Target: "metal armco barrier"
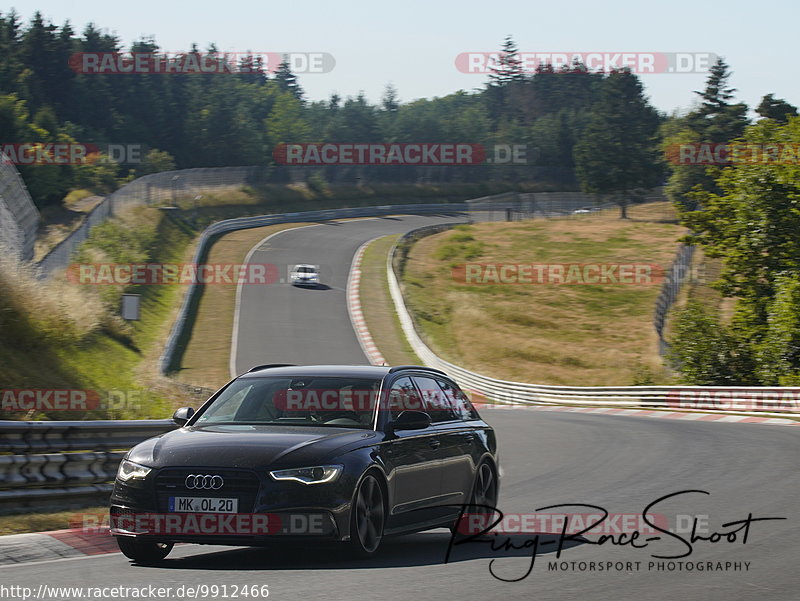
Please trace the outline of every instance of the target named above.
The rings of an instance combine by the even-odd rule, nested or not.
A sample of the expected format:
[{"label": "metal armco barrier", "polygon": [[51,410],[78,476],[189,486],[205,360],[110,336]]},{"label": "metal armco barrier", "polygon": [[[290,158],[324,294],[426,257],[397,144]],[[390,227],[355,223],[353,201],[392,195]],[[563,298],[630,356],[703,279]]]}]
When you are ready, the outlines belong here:
[{"label": "metal armco barrier", "polygon": [[404,302],[399,282],[397,250],[401,248],[405,249],[405,242],[441,231],[442,228],[426,226],[407,233],[398,240],[387,259],[387,276],[391,295],[404,333],[413,350],[425,365],[442,370],[454,377],[462,387],[476,399],[503,404],[517,403],[625,407],[664,408],[688,410],[718,411],[767,416],[789,416],[800,417],[800,387],[793,388],[664,386],[576,387],[541,385],[496,379],[473,372],[448,362],[436,355],[423,341],[415,327],[413,319]]},{"label": "metal armco barrier", "polygon": [[171,420],[101,420],[95,421],[42,421],[36,422],[0,421],[0,515],[38,508],[60,508],[72,505],[78,506],[93,502],[102,505],[106,503],[120,461],[129,448],[149,438],[169,431],[177,427]]}]

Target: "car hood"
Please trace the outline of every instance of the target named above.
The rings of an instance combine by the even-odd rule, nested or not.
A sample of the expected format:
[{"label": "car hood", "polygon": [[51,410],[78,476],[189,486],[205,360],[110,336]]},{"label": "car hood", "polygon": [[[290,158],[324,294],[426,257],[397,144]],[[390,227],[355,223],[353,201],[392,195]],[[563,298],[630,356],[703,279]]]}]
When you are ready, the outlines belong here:
[{"label": "car hood", "polygon": [[323,427],[281,426],[251,425],[237,424],[233,425],[213,425],[181,428],[141,443],[132,449],[129,455],[130,461],[157,468],[172,466],[196,466],[250,468],[263,468],[269,466],[294,465],[307,462],[317,463],[347,450],[374,443],[376,432],[370,430]]}]

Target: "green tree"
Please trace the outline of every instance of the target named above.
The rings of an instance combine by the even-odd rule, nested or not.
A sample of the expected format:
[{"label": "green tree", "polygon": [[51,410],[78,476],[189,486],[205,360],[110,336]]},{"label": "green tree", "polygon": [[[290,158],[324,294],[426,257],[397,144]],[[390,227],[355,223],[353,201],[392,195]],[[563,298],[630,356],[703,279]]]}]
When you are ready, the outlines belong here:
[{"label": "green tree", "polygon": [[682,384],[705,386],[728,386],[757,385],[758,381],[753,374],[754,360],[749,349],[734,331],[721,325],[718,319],[699,303],[692,302],[676,316],[667,359],[680,374],[679,379]]},{"label": "green tree", "polygon": [[[737,300],[730,327],[736,333],[741,355],[755,357],[752,365],[739,365],[741,380],[756,380],[765,386],[800,381],[800,291],[796,284],[800,279],[800,211],[797,206],[800,195],[800,164],[762,158],[756,161],[736,162],[721,172],[717,181],[720,193],[699,190],[691,194],[702,210],[683,212],[683,221],[694,233],[693,242],[702,245],[707,256],[722,258],[723,266],[719,279],[714,285],[723,295]],[[747,129],[741,142],[754,145],[781,144],[800,145],[800,117],[790,117],[785,126],[766,118]]]},{"label": "green tree", "polygon": [[775,294],[767,309],[767,322],[763,340],[757,347],[757,371],[760,383],[765,385],[796,386],[800,385],[800,273],[782,273],[775,278]]},{"label": "green tree", "polygon": [[272,111],[265,121],[268,139],[271,146],[275,146],[282,143],[303,143],[309,141],[310,127],[305,116],[302,103],[290,92],[281,92],[277,97]]},{"label": "green tree", "polygon": [[[720,57],[711,68],[704,90],[694,92],[699,96],[701,103],[699,107],[685,116],[681,121],[680,131],[665,141],[666,146],[689,140],[694,143],[725,144],[730,143],[742,135],[747,124],[747,106],[743,103],[731,103],[736,88],[729,87],[728,82],[731,74],[728,64]],[[689,192],[700,189],[712,192],[720,192],[715,183],[720,167],[688,164],[672,166],[672,173],[665,188],[666,195],[681,210],[692,210],[697,208],[696,199]]]},{"label": "green tree", "polygon": [[489,81],[489,85],[502,87],[513,82],[518,82],[523,80],[524,76],[518,48],[511,35],[507,35],[505,39],[501,50],[490,68]]},{"label": "green tree", "polygon": [[627,69],[613,70],[603,82],[598,102],[594,105],[589,123],[573,149],[577,176],[583,191],[612,199],[620,208],[620,218],[627,218],[627,205],[638,198],[640,190],[653,187],[661,181],[662,171],[656,148],[659,116],[644,96],[641,81]]},{"label": "green tree", "polygon": [[176,167],[174,159],[168,152],[155,149],[151,149],[145,156],[136,170],[136,176],[140,177],[148,174],[174,170]]},{"label": "green tree", "polygon": [[274,81],[277,83],[281,91],[290,93],[298,100],[303,100],[303,91],[299,84],[297,77],[291,70],[290,65],[287,58],[285,57],[279,65],[275,73]]},{"label": "green tree", "polygon": [[782,99],[778,99],[774,98],[773,94],[767,94],[762,99],[756,111],[761,117],[771,119],[783,124],[787,122],[789,117],[798,115],[797,108]]},{"label": "green tree", "polygon": [[493,123],[497,124],[506,112],[510,88],[518,89],[525,79],[517,46],[510,35],[505,38],[500,52],[493,56],[488,80],[483,95],[489,116]]}]

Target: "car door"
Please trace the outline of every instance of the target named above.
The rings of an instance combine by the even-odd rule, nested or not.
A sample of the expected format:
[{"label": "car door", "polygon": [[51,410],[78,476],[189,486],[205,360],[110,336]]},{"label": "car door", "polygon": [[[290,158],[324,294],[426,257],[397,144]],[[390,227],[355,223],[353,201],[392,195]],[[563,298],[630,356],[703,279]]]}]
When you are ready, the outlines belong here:
[{"label": "car door", "polygon": [[465,419],[456,402],[456,393],[454,387],[443,378],[422,376],[413,376],[432,417],[434,429],[438,432],[440,441],[439,454],[442,464],[442,503],[457,505],[468,502],[471,492],[475,469],[473,454],[475,450],[475,441],[473,429]]},{"label": "car door", "polygon": [[[432,426],[422,430],[406,430],[394,432],[391,438],[384,443],[382,455],[386,469],[391,501],[389,529],[430,520],[435,513],[430,507],[440,503],[441,485],[441,459],[438,452],[439,443],[437,430]],[[385,408],[384,424],[394,419],[404,410],[424,410],[424,406],[417,390],[409,376],[401,376],[390,385]]]}]

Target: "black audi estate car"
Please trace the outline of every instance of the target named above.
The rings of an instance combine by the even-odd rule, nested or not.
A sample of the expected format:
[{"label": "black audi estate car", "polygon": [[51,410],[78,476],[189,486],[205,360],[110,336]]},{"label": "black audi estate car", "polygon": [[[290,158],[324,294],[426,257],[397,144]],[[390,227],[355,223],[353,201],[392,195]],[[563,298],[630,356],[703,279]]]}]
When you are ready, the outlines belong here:
[{"label": "black audi estate car", "polygon": [[459,517],[483,513],[496,506],[500,484],[496,433],[480,416],[456,383],[442,371],[419,366],[296,366],[272,364],[257,367],[229,382],[196,411],[189,407],[177,410],[172,418],[180,428],[142,442],[130,450],[120,464],[111,499],[111,529],[124,555],[140,563],[163,560],[176,542],[225,545],[263,545],[292,536],[343,542],[355,555],[368,556],[376,553],[383,537],[442,527],[454,528]]}]

